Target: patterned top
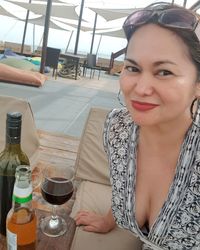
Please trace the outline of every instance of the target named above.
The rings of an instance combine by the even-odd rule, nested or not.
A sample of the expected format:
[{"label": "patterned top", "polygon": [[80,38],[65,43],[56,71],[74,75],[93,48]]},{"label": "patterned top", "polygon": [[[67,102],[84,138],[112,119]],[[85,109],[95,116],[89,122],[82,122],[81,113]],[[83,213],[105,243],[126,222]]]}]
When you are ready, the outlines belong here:
[{"label": "patterned top", "polygon": [[[122,109],[115,109],[108,114],[105,124],[104,131],[104,143],[105,149],[108,155],[110,167],[110,176],[112,187],[112,211],[118,225],[123,228],[130,230],[144,242],[143,250],[155,249],[186,250],[200,250],[200,143],[199,128],[193,124],[187,131],[180,153],[176,168],[176,172],[166,200],[161,209],[159,215],[147,234],[144,234],[138,225],[135,216],[135,195],[137,147],[139,127],[133,121],[128,111],[124,108]],[[197,115],[199,122],[199,112]]]}]

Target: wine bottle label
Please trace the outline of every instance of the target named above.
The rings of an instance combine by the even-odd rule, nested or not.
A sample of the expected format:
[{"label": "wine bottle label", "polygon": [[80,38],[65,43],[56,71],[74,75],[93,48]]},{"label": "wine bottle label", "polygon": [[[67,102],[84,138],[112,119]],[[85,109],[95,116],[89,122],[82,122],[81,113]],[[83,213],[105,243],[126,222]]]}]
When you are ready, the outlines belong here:
[{"label": "wine bottle label", "polygon": [[14,201],[18,203],[24,203],[28,202],[32,200],[32,186],[30,185],[29,187],[25,188],[20,188],[16,186],[14,186],[13,198],[13,202]]},{"label": "wine bottle label", "polygon": [[7,229],[7,249],[10,250],[17,250],[17,235],[13,233]]}]

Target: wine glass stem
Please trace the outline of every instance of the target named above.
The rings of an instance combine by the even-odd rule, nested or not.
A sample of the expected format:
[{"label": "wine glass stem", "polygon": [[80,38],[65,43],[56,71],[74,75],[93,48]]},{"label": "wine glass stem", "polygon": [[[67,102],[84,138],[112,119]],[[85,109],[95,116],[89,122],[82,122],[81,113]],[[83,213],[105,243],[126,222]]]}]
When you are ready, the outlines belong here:
[{"label": "wine glass stem", "polygon": [[56,208],[57,206],[56,205],[52,205],[52,216],[51,216],[53,220],[57,220],[58,216],[57,215]]}]

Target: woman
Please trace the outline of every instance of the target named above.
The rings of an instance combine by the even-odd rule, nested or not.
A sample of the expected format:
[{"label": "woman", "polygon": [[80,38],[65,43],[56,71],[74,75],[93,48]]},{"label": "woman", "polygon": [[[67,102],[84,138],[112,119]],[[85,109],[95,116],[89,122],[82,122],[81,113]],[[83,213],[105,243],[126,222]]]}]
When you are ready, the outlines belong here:
[{"label": "woman", "polygon": [[199,37],[197,31],[200,25],[195,14],[181,7],[164,3],[151,5],[130,15],[126,20],[123,26],[128,42],[123,71],[120,78],[120,87],[125,98],[126,108],[119,110],[113,110],[108,116],[105,126],[104,141],[109,160],[112,189],[112,209],[104,216],[82,211],[77,215],[76,220],[77,225],[85,225],[84,230],[105,233],[115,228],[115,221],[121,227],[128,229],[138,236],[144,243],[144,249],[190,249],[195,250],[200,249],[200,124],[199,116],[200,110],[198,99],[200,92],[200,50]]}]

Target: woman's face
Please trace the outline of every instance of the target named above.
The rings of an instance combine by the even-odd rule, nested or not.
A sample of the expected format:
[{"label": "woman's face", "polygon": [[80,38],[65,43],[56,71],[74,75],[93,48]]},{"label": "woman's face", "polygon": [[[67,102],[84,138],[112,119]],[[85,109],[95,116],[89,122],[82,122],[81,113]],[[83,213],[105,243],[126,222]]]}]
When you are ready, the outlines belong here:
[{"label": "woman's face", "polygon": [[128,45],[124,68],[120,78],[120,86],[124,96],[127,107],[134,121],[140,125],[158,125],[165,124],[176,121],[180,123],[189,119],[190,115],[189,109],[192,101],[195,97],[197,89],[197,70],[190,58],[188,48],[181,39],[173,32],[154,24],[148,24],[139,28],[133,35]]}]

